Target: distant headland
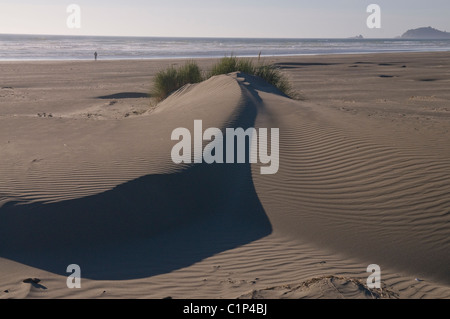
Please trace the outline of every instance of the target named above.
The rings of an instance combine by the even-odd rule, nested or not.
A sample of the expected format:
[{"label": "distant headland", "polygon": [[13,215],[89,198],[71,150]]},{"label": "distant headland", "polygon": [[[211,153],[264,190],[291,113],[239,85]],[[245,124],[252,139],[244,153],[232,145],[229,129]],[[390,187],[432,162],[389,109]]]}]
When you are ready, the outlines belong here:
[{"label": "distant headland", "polygon": [[407,39],[450,39],[450,33],[438,30],[431,27],[420,27],[422,28],[413,29],[409,30],[403,34],[400,38]]}]

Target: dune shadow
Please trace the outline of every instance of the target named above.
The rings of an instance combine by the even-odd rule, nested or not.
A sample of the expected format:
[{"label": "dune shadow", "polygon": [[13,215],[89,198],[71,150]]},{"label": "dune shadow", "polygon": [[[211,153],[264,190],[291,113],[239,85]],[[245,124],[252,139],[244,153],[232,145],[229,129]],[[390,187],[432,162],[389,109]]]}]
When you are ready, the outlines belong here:
[{"label": "dune shadow", "polygon": [[66,267],[74,263],[81,266],[85,278],[119,280],[148,277],[186,267],[205,258],[226,250],[237,247],[271,234],[271,226],[253,186],[249,164],[225,165],[216,164],[195,166],[181,173],[162,175],[148,175],[120,185],[109,191],[91,196],[49,204],[41,203],[25,204],[9,203],[0,208],[0,256],[28,265],[66,276]]},{"label": "dune shadow", "polygon": [[123,99],[142,98],[146,98],[150,97],[150,94],[146,93],[138,92],[123,92],[119,93],[109,95],[96,97],[99,99]]},{"label": "dune shadow", "polygon": [[[251,164],[196,164],[175,173],[147,175],[127,182],[101,193],[81,198],[52,203],[41,202],[25,204],[18,202],[9,202],[0,207],[0,256],[20,263],[65,276],[68,265],[75,264],[80,266],[83,278],[99,280],[122,280],[144,278],[177,270],[191,265],[215,254],[244,245],[269,235],[272,231],[272,227],[255,190],[252,178]],[[246,128],[254,126],[257,111],[255,105],[250,103],[239,116],[235,126]]]},{"label": "dune shadow", "polygon": [[259,77],[254,75],[250,75],[242,72],[237,72],[236,75],[239,78],[244,79],[243,84],[246,88],[248,93],[250,93],[256,103],[257,103],[261,106],[263,101],[258,93],[258,91],[272,94],[288,98],[290,97],[271,84]]}]

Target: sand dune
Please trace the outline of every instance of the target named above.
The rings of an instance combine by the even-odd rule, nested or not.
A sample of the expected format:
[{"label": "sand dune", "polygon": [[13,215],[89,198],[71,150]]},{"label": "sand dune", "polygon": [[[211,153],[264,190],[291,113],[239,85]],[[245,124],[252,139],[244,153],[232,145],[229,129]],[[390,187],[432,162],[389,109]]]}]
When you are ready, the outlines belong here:
[{"label": "sand dune", "polygon": [[348,124],[350,119],[327,110],[326,116],[312,106],[306,107],[293,103],[273,103],[268,95],[262,99],[267,102],[263,113],[258,119],[257,126],[276,125],[285,129],[281,131],[281,159],[280,170],[276,178],[254,175],[257,192],[275,229],[332,246],[340,251],[345,251],[380,264],[391,263],[404,270],[408,270],[442,281],[448,281],[448,224],[450,220],[449,204],[450,180],[450,163],[444,154],[430,154],[426,144],[417,139],[414,147],[405,144],[397,147],[392,146],[392,139],[400,143],[405,136],[398,134],[389,136],[388,132],[374,128],[367,121],[359,124],[366,127],[356,130]]},{"label": "sand dune", "polygon": [[[0,298],[142,297],[147,298],[349,298],[450,298],[450,279],[448,268],[450,261],[450,150],[448,136],[432,136],[448,124],[444,122],[433,131],[417,131],[406,122],[389,122],[365,116],[364,110],[351,113],[332,107],[325,107],[311,99],[297,101],[290,99],[259,79],[241,72],[212,78],[202,83],[184,87],[154,108],[149,108],[138,115],[118,117],[107,101],[117,99],[147,99],[142,95],[105,92],[94,95],[105,99],[88,100],[88,104],[61,112],[51,108],[51,119],[3,110],[0,119],[0,177],[0,291]],[[280,169],[276,175],[260,175],[260,164],[174,164],[170,158],[172,129],[184,126],[192,131],[195,119],[202,119],[204,127],[280,128]],[[76,291],[65,288],[66,266],[76,262],[83,268],[83,289]],[[365,289],[366,266],[377,263],[383,270],[383,291]],[[27,277],[40,277],[40,287],[21,282]],[[97,108],[101,118],[87,116],[86,108]],[[329,67],[320,61],[314,64],[289,65],[299,67]],[[7,88],[4,98],[16,99]]]}]

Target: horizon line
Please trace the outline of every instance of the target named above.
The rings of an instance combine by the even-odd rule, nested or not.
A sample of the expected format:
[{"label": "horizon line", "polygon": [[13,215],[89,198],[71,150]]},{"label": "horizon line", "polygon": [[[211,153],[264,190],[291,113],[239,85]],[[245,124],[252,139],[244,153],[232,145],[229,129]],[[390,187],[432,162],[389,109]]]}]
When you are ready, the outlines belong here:
[{"label": "horizon line", "polygon": [[241,36],[243,37],[221,36],[166,36],[154,35],[150,36],[138,35],[104,35],[82,34],[63,34],[31,33],[0,33],[0,36],[6,35],[15,36],[56,36],[79,37],[105,37],[128,38],[161,38],[184,39],[262,39],[285,40],[299,40],[308,39],[315,40],[326,39],[336,39],[340,40],[345,39],[370,39],[396,39],[401,38],[401,36],[389,37],[367,37],[357,38],[360,36],[340,37],[249,37]]}]

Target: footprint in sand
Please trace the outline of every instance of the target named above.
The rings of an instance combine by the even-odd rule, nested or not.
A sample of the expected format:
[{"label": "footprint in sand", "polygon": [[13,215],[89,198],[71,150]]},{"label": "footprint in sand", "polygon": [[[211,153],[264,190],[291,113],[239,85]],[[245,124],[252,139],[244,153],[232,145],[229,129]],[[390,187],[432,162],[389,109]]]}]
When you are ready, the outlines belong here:
[{"label": "footprint in sand", "polygon": [[3,291],[4,295],[0,295],[0,299],[5,298],[9,299],[10,298],[23,299],[28,297],[32,293],[48,290],[46,289],[48,288],[41,284],[42,281],[38,278],[30,278],[23,279],[18,285],[14,287],[10,287]]},{"label": "footprint in sand", "polygon": [[42,281],[40,279],[36,278],[28,278],[22,281],[25,283],[27,283],[34,284],[32,283],[36,284],[38,284]]},{"label": "footprint in sand", "polygon": [[32,289],[32,288],[45,290],[48,288],[41,284],[41,280],[37,278],[28,278],[23,280],[23,283],[28,284],[30,284],[30,289]]},{"label": "footprint in sand", "polygon": [[5,97],[14,96],[14,89],[15,88],[6,86],[1,88],[0,97]]}]

